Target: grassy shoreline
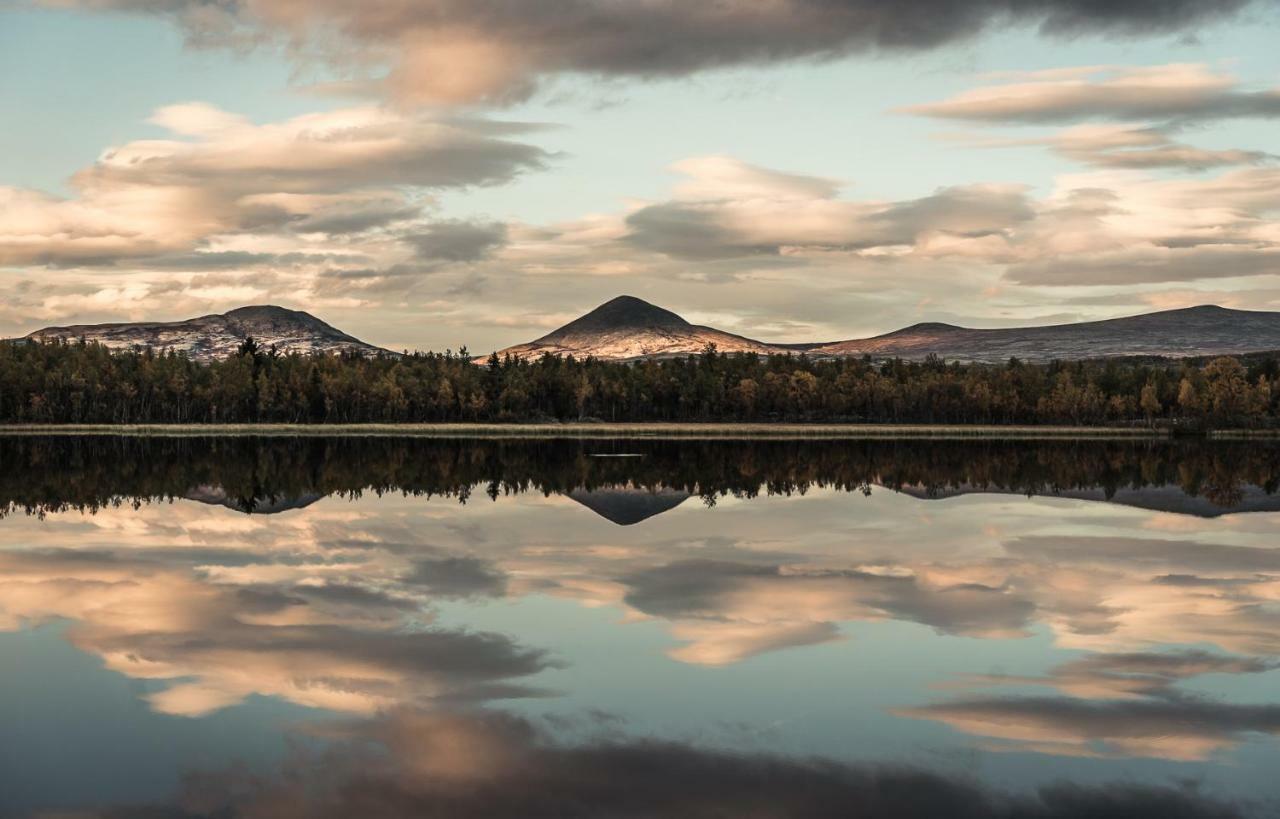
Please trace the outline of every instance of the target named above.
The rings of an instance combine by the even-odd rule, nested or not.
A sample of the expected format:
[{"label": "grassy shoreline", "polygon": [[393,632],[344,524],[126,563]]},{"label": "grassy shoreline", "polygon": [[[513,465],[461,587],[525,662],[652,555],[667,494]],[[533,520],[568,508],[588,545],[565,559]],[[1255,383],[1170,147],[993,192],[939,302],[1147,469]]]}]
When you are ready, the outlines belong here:
[{"label": "grassy shoreline", "polygon": [[[173,424],[0,425],[0,435],[92,435],[197,437],[202,436],[282,437],[390,437],[507,438],[677,438],[682,439],[737,438],[862,439],[875,438],[1106,439],[1163,439],[1171,436],[1168,430],[1139,427],[1095,427],[1012,425],[989,425],[726,423],[571,423],[549,424],[440,423],[426,424]],[[1209,437],[1276,437],[1277,431],[1227,430],[1211,433]]]}]

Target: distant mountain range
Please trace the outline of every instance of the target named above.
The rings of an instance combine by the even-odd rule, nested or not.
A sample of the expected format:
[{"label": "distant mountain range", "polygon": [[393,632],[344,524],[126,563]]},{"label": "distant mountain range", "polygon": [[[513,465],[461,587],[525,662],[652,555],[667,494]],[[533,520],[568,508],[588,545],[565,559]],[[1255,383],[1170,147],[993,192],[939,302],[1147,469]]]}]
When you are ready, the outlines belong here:
[{"label": "distant mountain range", "polygon": [[183,321],[151,323],[123,323],[50,327],[29,334],[26,338],[37,340],[61,339],[71,341],[83,339],[117,349],[149,348],[159,351],[170,349],[185,353],[197,361],[210,361],[234,354],[246,338],[252,337],[264,350],[273,346],[281,353],[332,353],[350,351],[365,353],[387,352],[341,331],[307,313],[270,305],[241,307],[223,314],[212,314]]},{"label": "distant mountain range", "polygon": [[[723,353],[781,354],[803,352],[816,357],[861,356],[918,360],[933,354],[949,361],[1002,362],[1013,356],[1029,361],[1132,356],[1182,357],[1239,354],[1280,350],[1280,313],[1201,306],[1109,320],[1016,328],[978,329],[938,323],[918,324],[871,338],[829,342],[779,343],[762,341],[689,322],[673,312],[631,296],[619,296],[539,339],[497,351],[500,357],[537,358],[546,353],[615,360],[632,360],[697,354],[711,344]],[[275,346],[281,353],[389,352],[343,332],[305,312],[267,305],[246,307],[178,322],[81,325],[45,328],[30,334],[27,339],[86,339],[119,349],[144,348],[185,352],[195,360],[207,361],[232,355],[249,336],[264,348]]]},{"label": "distant mountain range", "polygon": [[1016,328],[976,329],[938,323],[918,324],[872,338],[810,343],[770,343],[690,323],[674,313],[632,296],[620,296],[537,340],[498,351],[500,356],[537,357],[545,353],[612,359],[654,358],[699,353],[712,343],[721,352],[792,353],[802,351],[817,357],[856,356],[918,360],[930,355],[967,362],[1000,362],[1014,356],[1030,361],[1128,356],[1184,357],[1235,354],[1280,350],[1280,312],[1234,310],[1215,306],[1200,306],[1109,320]]}]

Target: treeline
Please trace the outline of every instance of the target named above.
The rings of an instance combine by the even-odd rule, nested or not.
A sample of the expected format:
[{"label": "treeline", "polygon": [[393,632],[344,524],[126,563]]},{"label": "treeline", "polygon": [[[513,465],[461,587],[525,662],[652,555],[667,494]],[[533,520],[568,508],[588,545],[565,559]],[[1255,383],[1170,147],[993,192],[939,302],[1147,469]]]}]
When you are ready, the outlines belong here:
[{"label": "treeline", "polygon": [[701,355],[630,363],[548,356],[532,361],[492,358],[478,366],[465,351],[376,357],[280,355],[248,341],[237,355],[212,363],[198,363],[174,352],[113,352],[98,344],[0,342],[0,423],[307,423],[598,420],[611,421],[832,421],[877,423],[1014,424],[1163,424],[1189,427],[1274,426],[1280,417],[1280,362],[1273,356],[1176,362],[1112,360],[1031,364],[1013,359],[1002,365],[944,363],[936,358],[920,362],[719,354],[711,347]]},{"label": "treeline", "polygon": [[[22,435],[0,437],[0,517],[18,510],[33,515],[189,498],[220,502],[245,511],[290,507],[321,497],[392,493],[466,501],[532,492],[548,494],[621,487],[681,490],[712,504],[719,498],[802,494],[814,488],[870,494],[875,486],[941,497],[960,491],[997,491],[1033,495],[1099,491],[1108,499],[1121,490],[1172,489],[1227,509],[1240,503],[1249,491],[1274,494],[1280,486],[1280,444],[1266,441],[1204,441],[1190,438],[1117,441],[877,440],[619,440],[533,439],[473,440],[418,437],[238,436],[217,437]],[[644,457],[602,458],[601,453],[624,453]],[[1162,503],[1177,505],[1177,500],[1161,494]]]}]

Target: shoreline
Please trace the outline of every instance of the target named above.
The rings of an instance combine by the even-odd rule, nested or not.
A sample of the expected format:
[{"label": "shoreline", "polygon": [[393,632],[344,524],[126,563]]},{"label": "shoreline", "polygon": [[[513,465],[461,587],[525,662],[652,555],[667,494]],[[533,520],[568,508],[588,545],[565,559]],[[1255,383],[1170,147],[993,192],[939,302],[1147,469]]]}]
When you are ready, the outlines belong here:
[{"label": "shoreline", "polygon": [[[0,436],[111,435],[137,437],[395,437],[473,438],[479,439],[528,438],[783,439],[882,439],[907,438],[956,439],[1107,439],[1166,440],[1174,437],[1170,430],[1147,428],[1007,425],[844,424],[751,423],[600,423],[524,424],[474,423],[402,424],[140,424],[0,425]],[[1220,430],[1207,433],[1210,439],[1263,438],[1280,437],[1280,430]]]}]

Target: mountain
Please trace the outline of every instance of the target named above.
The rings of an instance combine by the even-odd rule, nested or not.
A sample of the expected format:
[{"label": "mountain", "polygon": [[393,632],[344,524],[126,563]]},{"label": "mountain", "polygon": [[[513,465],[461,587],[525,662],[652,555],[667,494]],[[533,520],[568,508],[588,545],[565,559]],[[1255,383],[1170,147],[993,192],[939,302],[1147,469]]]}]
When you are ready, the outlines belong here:
[{"label": "mountain", "polygon": [[367,354],[387,352],[338,330],[308,313],[270,305],[241,307],[223,314],[212,314],[183,321],[151,323],[123,323],[50,327],[30,333],[26,338],[36,340],[62,339],[72,342],[82,338],[116,349],[149,348],[159,351],[170,349],[186,353],[195,360],[206,361],[227,357],[236,351],[246,338],[251,337],[264,349],[274,346],[282,353],[297,352],[305,354],[355,351]]},{"label": "mountain", "polygon": [[1015,356],[1028,361],[1135,356],[1185,357],[1236,354],[1280,350],[1280,313],[1202,306],[1157,312],[1124,318],[1068,324],[1012,328],[978,329],[940,323],[918,324],[875,337],[824,343],[785,344],[765,342],[689,323],[676,314],[630,296],[620,296],[536,341],[503,349],[497,354],[528,358],[548,353],[622,360],[697,353],[713,342],[720,352],[792,353],[802,351],[816,357],[864,356],[918,360],[930,355],[966,362],[1001,362]]},{"label": "mountain", "polygon": [[1074,359],[1140,355],[1178,357],[1247,353],[1280,349],[1280,313],[1236,310],[1207,305],[1115,319],[1058,325],[995,329],[974,329],[935,323],[919,324],[869,339],[843,341],[817,346],[812,355],[870,355],[876,358],[922,358],[932,353],[950,360],[999,362],[1015,356],[1025,360]]},{"label": "mountain", "polygon": [[709,344],[715,344],[720,352],[748,352],[767,353],[784,351],[781,345],[772,345],[704,326],[693,325],[674,313],[637,298],[623,295],[603,304],[583,316],[536,340],[499,351],[499,356],[511,355],[518,358],[536,358],[546,353],[582,358],[589,356],[611,359],[635,359],[699,353]]}]

